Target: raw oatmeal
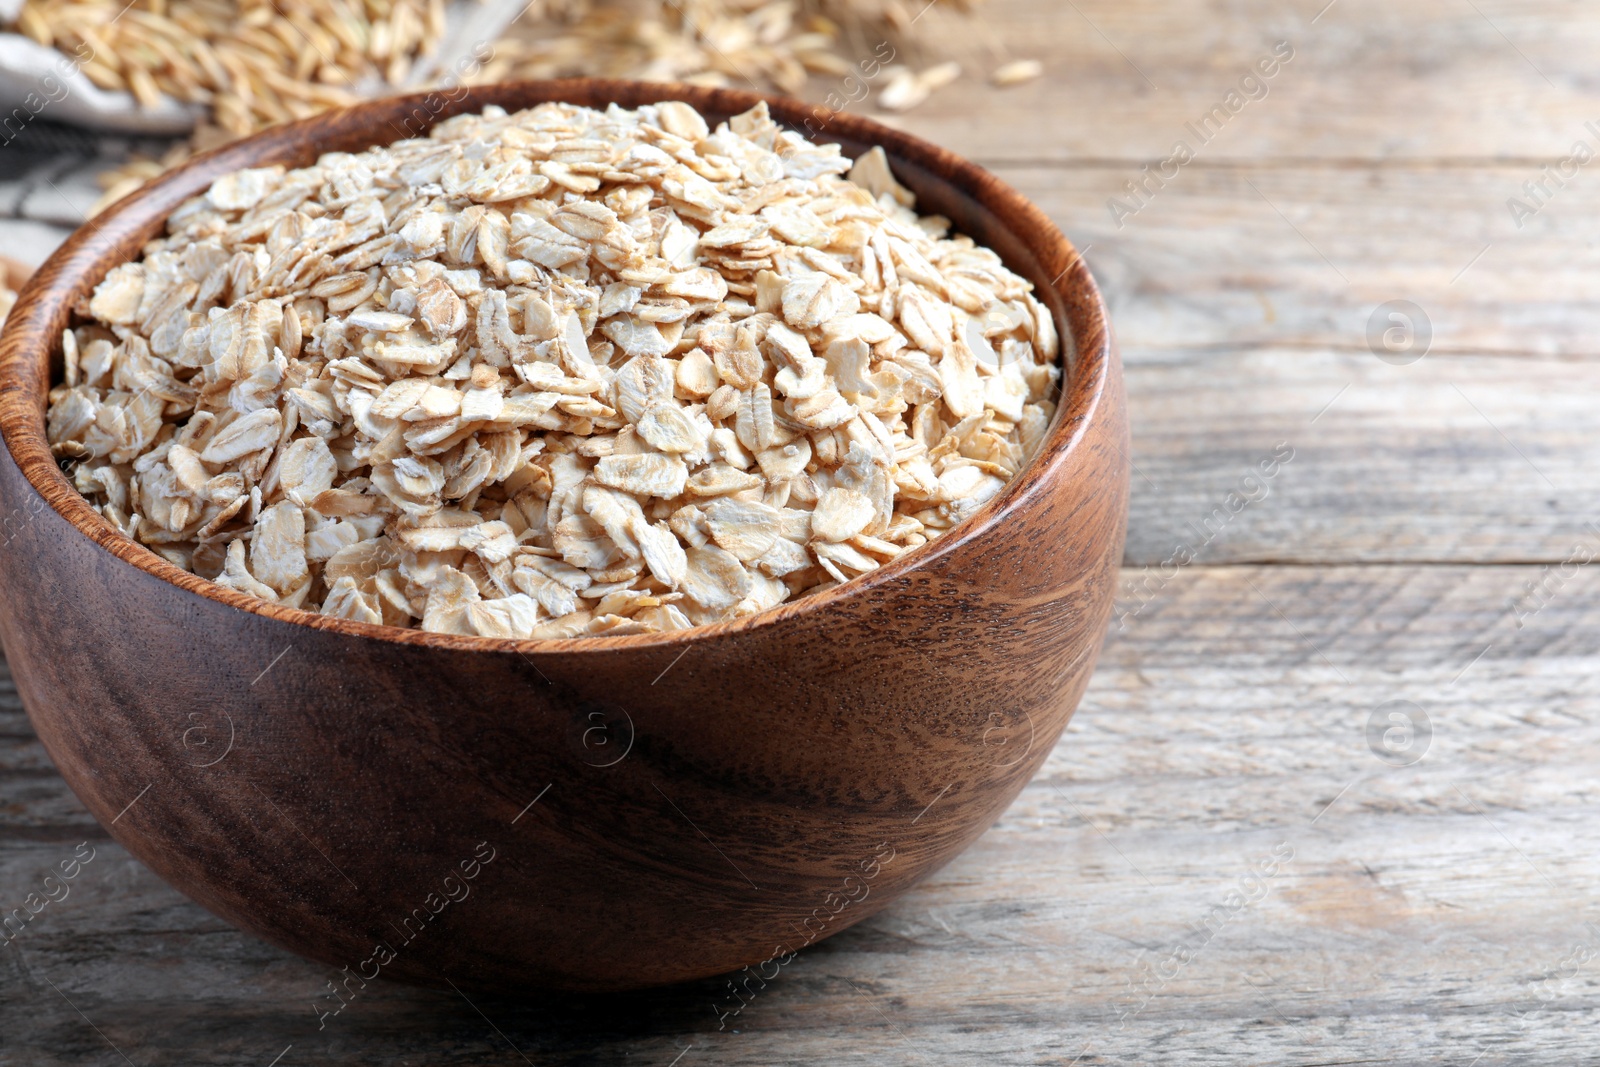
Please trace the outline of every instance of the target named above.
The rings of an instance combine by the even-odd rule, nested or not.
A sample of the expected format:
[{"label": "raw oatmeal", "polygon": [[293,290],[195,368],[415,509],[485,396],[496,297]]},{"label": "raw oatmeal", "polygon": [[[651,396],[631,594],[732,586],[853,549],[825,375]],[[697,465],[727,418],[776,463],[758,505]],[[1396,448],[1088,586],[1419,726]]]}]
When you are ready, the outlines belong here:
[{"label": "raw oatmeal", "polygon": [[78,488],[114,526],[179,566],[269,602],[366,622],[506,639],[667,631],[752,614],[869,572],[948,530],[995,495],[1035,451],[1054,415],[1059,342],[1049,313],[995,254],[915,213],[880,149],[852,161],[774,124],[763,105],[714,129],[687,104],[600,111],[562,105],[450,118],[424,137],[357,154],[329,153],[308,169],[265,168],[230,174],[178,209],[139,261],[114,268],[79,310],[87,322],[65,335],[65,381],[50,393],[48,437]]}]

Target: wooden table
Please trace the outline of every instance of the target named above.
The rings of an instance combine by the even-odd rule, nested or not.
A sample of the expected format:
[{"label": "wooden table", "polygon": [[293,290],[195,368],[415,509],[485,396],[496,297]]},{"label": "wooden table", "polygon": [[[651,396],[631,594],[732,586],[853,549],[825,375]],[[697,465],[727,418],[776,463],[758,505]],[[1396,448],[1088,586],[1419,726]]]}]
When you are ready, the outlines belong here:
[{"label": "wooden table", "polygon": [[[1136,467],[1123,608],[1090,695],[1042,774],[977,846],[886,913],[805,953],[719,1033],[717,980],[648,995],[492,1000],[371,986],[320,1033],[312,1004],[333,974],[246,938],[167,888],[110,842],[53,772],[4,680],[0,693],[0,910],[10,910],[82,841],[96,852],[70,892],[0,953],[0,1063],[11,1064],[822,1064],[1371,1063],[1564,1064],[1595,1060],[1600,972],[1600,696],[1600,566],[1595,488],[1600,343],[1600,161],[1559,171],[1579,139],[1600,154],[1599,10],[1553,0],[1190,0],[997,0],[980,33],[962,34],[982,64],[1000,51],[1047,60],[1048,78],[1008,93],[962,85],[904,119],[908,127],[985,162],[1043,205],[1084,248],[1109,297],[1127,356]],[[1116,220],[1107,203],[1181,140],[1195,155]],[[1232,112],[1226,94],[1283,40],[1294,55]],[[936,9],[914,31],[922,42],[952,26]],[[1377,308],[1409,300],[1414,333]],[[1215,134],[1203,145],[1187,125],[1210,113]],[[1198,558],[1163,567],[1183,544]],[[1275,477],[1251,474],[1277,453]]]}]

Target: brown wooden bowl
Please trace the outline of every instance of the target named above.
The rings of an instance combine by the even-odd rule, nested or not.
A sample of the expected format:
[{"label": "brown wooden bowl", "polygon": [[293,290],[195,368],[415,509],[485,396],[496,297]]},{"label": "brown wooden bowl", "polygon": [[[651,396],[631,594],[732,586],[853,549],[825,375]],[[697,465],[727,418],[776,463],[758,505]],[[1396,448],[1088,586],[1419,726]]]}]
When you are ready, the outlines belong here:
[{"label": "brown wooden bowl", "polygon": [[527,642],[454,637],[359,624],[266,604],[184,572],[113,530],[73,489],[49,454],[42,415],[71,307],[115,265],[136,256],[174,207],[240,166],[309,164],[324,150],[360,150],[459,111],[560,101],[596,106],[683,99],[719,120],[756,104],[748,92],[575,79],[495,85],[457,94],[385,99],[271,130],[197,158],[120,202],[74,234],[26,285],[0,341],[0,604],[0,633],[27,711],[62,775],[113,837],[167,881],[225,919],[300,954],[349,970],[346,984],[383,976],[461,987],[615,989],[670,983],[756,965],[746,983],[770,977],[792,952],[870,916],[963,850],[999,816],[1045,759],[1083,694],[1107,626],[1123,545],[1128,477],[1127,432],[1119,361],[1099,293],[1077,252],[1041,212],[984,170],[918,140],[857,117],[770,99],[776,118],[858,152],[881,143],[925,212],[941,212],[1033,281],[1057,318],[1069,363],[1060,414],[1040,453],[999,497],[957,530],[858,581],[751,618],[676,634]]}]

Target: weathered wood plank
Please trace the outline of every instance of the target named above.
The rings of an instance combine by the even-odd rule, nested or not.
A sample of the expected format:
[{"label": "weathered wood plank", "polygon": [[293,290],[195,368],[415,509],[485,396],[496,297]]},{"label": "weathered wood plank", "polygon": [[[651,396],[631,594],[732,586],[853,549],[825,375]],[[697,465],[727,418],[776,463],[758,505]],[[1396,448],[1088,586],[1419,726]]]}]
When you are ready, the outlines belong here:
[{"label": "weathered wood plank", "polygon": [[1136,568],[1183,561],[1185,549],[1203,562],[1563,562],[1580,542],[1600,555],[1600,531],[1592,475],[1597,454],[1592,398],[1600,388],[1600,362],[1435,354],[1411,366],[1392,366],[1368,353],[1271,348],[1228,351],[1130,352],[1127,368],[1135,466],[1126,562]]},{"label": "weathered wood plank", "polygon": [[[31,1064],[123,1063],[107,1039],[138,1065],[267,1063],[292,1044],[281,1063],[520,1062],[510,1042],[533,1063],[778,1064],[837,1062],[992,1063],[1472,1063],[1566,1064],[1584,1058],[1597,1020],[1595,962],[1562,966],[1578,943],[1600,953],[1589,890],[1600,871],[1600,796],[1591,775],[1600,751],[1600,633],[1596,573],[1582,569],[1519,629],[1505,610],[1534,567],[1191,567],[1113,638],[1088,700],[1041,776],[976,847],[884,915],[799,957],[719,1032],[716,1004],[730,1005],[721,981],[627,997],[473,1000],[493,1025],[455,995],[370,985],[320,1032],[311,999],[332,975],[231,932],[104,842],[64,903],[50,905],[0,957],[0,1055]],[[1393,699],[1413,701],[1433,723],[1425,760],[1392,768],[1372,754],[1364,727],[1375,708]],[[10,808],[0,814],[0,892],[17,898],[77,841],[15,841]],[[1226,900],[1277,849],[1280,863],[1252,892],[1267,895],[1233,913]],[[1185,947],[1192,959],[1163,965]]]},{"label": "weathered wood plank", "polygon": [[[1184,138],[1208,162],[1265,159],[1478,161],[1509,158],[1551,160],[1563,153],[1598,111],[1588,61],[1600,45],[1600,11],[1558,0],[1480,0],[1470,5],[1441,0],[1337,0],[1165,2],[1161,0],[1077,0],[1071,3],[993,0],[976,28],[933,5],[917,25],[911,61],[919,65],[954,45],[970,70],[991,71],[1000,55],[1043,60],[1048,76],[1023,87],[1000,91],[965,80],[901,119],[907,128],[986,161],[1047,160],[1054,162],[1161,160]],[[1266,85],[1266,98],[1244,104],[1206,145],[1185,130],[1219,104],[1278,42],[1287,40],[1296,54]]]},{"label": "weathered wood plank", "polygon": [[[1185,168],[1119,228],[1106,207],[1133,173],[1121,168],[998,167],[996,171],[1045,209],[1082,250],[1107,296],[1120,337],[1131,359],[1154,349],[1316,347],[1369,353],[1368,325],[1379,306],[1398,299],[1414,302],[1425,314],[1434,354],[1496,352],[1590,359],[1600,351],[1600,185],[1583,171],[1519,229],[1506,205],[1527,181],[1541,177],[1537,165],[1458,168],[1277,166],[1264,164]],[[1589,138],[1600,155],[1600,135]]]}]

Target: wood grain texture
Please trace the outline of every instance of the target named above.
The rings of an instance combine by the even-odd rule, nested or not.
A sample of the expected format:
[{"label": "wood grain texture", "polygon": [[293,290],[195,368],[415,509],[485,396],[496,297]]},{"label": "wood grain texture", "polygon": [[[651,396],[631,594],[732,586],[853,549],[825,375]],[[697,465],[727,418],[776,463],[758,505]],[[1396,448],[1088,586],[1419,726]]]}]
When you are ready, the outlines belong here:
[{"label": "wood grain texture", "polygon": [[1245,105],[1200,154],[1214,162],[1315,161],[1336,167],[1352,161],[1476,164],[1499,159],[1552,160],[1597,116],[1589,57],[1600,47],[1600,11],[1560,0],[1410,0],[1403,4],[1374,0],[1196,0],[1187,4],[1163,0],[996,0],[976,27],[934,4],[919,23],[909,60],[919,64],[954,46],[970,71],[989,72],[1005,57],[1023,56],[1045,62],[1048,78],[1007,91],[963,81],[896,122],[910,131],[962,150],[985,165],[1026,159],[1073,165],[1110,160],[1149,162],[1167,157],[1186,126],[1218,104],[1277,42],[1290,41],[1296,56],[1268,84],[1267,98]]},{"label": "wood grain texture", "polygon": [[[1021,197],[954,155],[849,116],[826,118],[829,134],[856,148],[881,142],[927,211],[939,211],[1036,280],[1073,354],[1057,422],[1030,466],[969,524],[864,580],[747,620],[675,635],[551,642],[490,641],[360,625],[255,601],[180,571],[110,529],[67,484],[44,442],[44,386],[68,311],[114,265],[132,256],[175,204],[207,188],[221,169],[307,160],[322,151],[385,142],[452,111],[560,100],[602,107],[684,98],[714,120],[755,106],[754,95],[601,81],[492,86],[431,107],[423,96],[382,101],[264,133],[190,162],[103,214],[47,260],[20,296],[0,345],[0,513],[13,517],[0,567],[0,630],[32,721],[66,780],[119,843],[200,904],[275,943],[349,970],[356,985],[383,976],[498,990],[631,988],[699,978],[781,957],[870,916],[968,845],[1000,814],[1047,755],[1087,685],[1110,612],[1126,517],[1128,443],[1120,368],[1096,288],[1069,243]],[[775,117],[798,126],[812,110],[792,102],[773,106]]]},{"label": "wood grain texture", "polygon": [[[1116,224],[1106,206],[1139,167],[1123,165],[1078,169],[1002,166],[996,170],[1061,222],[1107,288],[1120,335],[1131,351],[1202,349],[1223,352],[1245,347],[1322,348],[1368,353],[1367,322],[1380,303],[1410,299],[1428,315],[1433,354],[1500,354],[1573,360],[1596,357],[1594,305],[1600,286],[1600,181],[1589,181],[1587,168],[1519,228],[1506,204],[1528,180],[1540,178],[1542,161],[1473,167],[1354,162],[1336,167],[1262,162],[1224,166],[1191,165],[1147,199],[1148,207]],[[1580,129],[1594,150],[1600,153],[1600,136]]]},{"label": "wood grain texture", "polygon": [[[1592,401],[1600,387],[1600,363],[1497,355],[1432,355],[1411,366],[1390,366],[1367,352],[1265,348],[1236,351],[1146,351],[1128,363],[1134,437],[1132,514],[1126,564],[1141,573],[1188,545],[1202,562],[1562,562],[1578,542],[1600,543],[1589,523],[1600,518],[1592,472],[1600,458]],[[1258,464],[1283,446],[1294,456],[1273,479],[1259,477]],[[1237,514],[1227,511],[1231,492],[1250,500]]]},{"label": "wood grain texture", "polygon": [[[954,87],[896,123],[985,163],[1047,210],[1086,253],[1112,307],[1128,365],[1135,473],[1122,611],[1081,709],[1042,772],[973,848],[880,914],[800,956],[720,1033],[715,1006],[730,1004],[725,978],[640,996],[525,1001],[472,997],[376,985],[319,1032],[311,1000],[335,974],[264,947],[190,904],[109,843],[104,873],[0,957],[0,1062],[121,1065],[124,1061],[44,980],[54,981],[137,1064],[247,1063],[314,1064],[541,1064],[787,1065],[1396,1064],[1559,1067],[1593,1061],[1600,987],[1594,927],[1600,648],[1596,567],[1559,574],[1593,507],[1597,206],[1592,166],[1517,232],[1504,201],[1600,118],[1592,61],[1600,11],[1555,0],[1391,3],[1340,0],[1305,34],[1325,0],[1270,5],[1252,0],[994,0],[968,68],[982,70],[1000,49],[1047,61],[1047,78],[1018,90]],[[0,892],[19,893],[95,828],[33,741],[0,754]],[[1104,203],[1283,30],[1294,33],[1300,61],[1122,231],[1110,224]],[[1200,558],[1135,607],[1146,571],[1280,439],[1298,449],[1263,501],[1240,512]],[[1122,1027],[1148,976],[1280,841],[1297,850],[1264,899],[1227,924]],[[1373,305],[1399,296],[1423,304],[1448,342],[1410,368],[1376,361],[1363,335]],[[1372,755],[1364,728],[1374,709],[1408,699],[1430,716],[1434,739],[1419,765],[1394,769]],[[1248,179],[1347,274],[1349,287],[1244,179]],[[1545,608],[1517,623],[1537,582]]]}]

